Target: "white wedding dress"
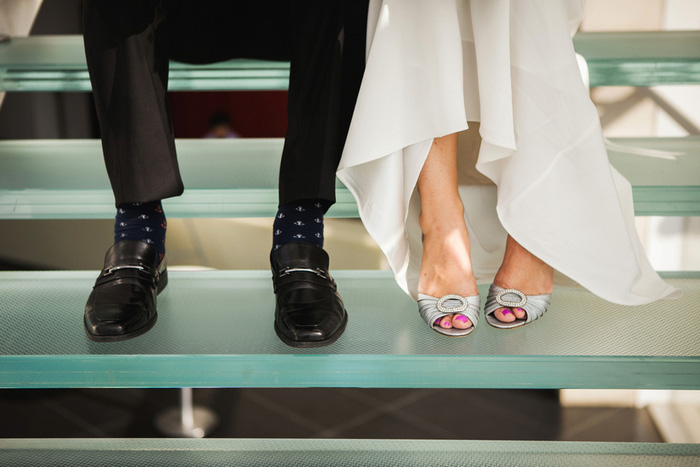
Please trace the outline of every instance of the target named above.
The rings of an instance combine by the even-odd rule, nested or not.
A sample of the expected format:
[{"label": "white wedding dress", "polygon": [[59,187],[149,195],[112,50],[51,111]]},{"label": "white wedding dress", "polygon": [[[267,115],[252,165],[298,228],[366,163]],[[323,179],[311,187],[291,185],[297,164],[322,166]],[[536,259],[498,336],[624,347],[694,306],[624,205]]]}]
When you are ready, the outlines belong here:
[{"label": "white wedding dress", "polygon": [[557,279],[573,280],[608,301],[631,306],[678,296],[679,292],[659,278],[647,259],[635,229],[631,186],[609,163],[598,116],[582,80],[570,37],[583,15],[579,0],[370,0],[366,70],[338,173],[355,197],[366,228],[384,252],[400,286],[416,300],[422,250],[417,180],[434,138],[468,129],[468,122],[480,122],[481,141],[475,168],[493,182],[460,185],[472,247],[472,260],[478,282],[491,281],[502,261],[507,232],[529,251],[555,268]]}]

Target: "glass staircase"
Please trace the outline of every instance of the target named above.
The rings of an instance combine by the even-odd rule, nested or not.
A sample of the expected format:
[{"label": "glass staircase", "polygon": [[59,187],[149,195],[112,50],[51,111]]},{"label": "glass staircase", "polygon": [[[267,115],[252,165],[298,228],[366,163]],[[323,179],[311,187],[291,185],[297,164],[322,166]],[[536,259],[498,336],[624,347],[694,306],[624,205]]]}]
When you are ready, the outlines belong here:
[{"label": "glass staircase", "polygon": [[[114,200],[105,172],[99,140],[32,140],[0,141],[0,219],[41,219],[114,218]],[[183,196],[163,201],[169,217],[273,217],[277,208],[277,181],[283,139],[267,139],[211,140],[177,140],[178,158],[187,190]],[[615,144],[678,153],[661,158],[610,151],[611,162],[633,185],[635,211],[638,216],[662,215],[700,216],[700,137],[680,138],[622,138],[613,140]],[[337,202],[327,214],[331,217],[358,217],[355,199],[338,180],[337,185]],[[75,178],[74,167],[81,167],[82,178]]]},{"label": "glass staircase", "polygon": [[320,439],[139,439],[128,440],[116,439],[68,440],[5,440],[0,447],[0,461],[4,465],[49,465],[59,467],[68,467],[96,465],[106,466],[171,467],[200,467],[240,465],[274,467],[331,466],[338,467],[383,466],[420,467],[424,466],[461,467],[505,466],[510,467],[581,467],[594,465],[624,467],[685,467],[693,465],[700,453],[699,445],[553,442],[421,440],[348,440]]},{"label": "glass staircase", "polygon": [[[578,33],[574,39],[575,50],[586,58],[589,68],[591,86],[613,85],[644,86],[667,84],[697,84],[700,80],[700,32],[649,31],[643,32]],[[37,36],[15,39],[0,46],[0,91],[91,91],[81,36]],[[212,65],[192,65],[172,62],[168,88],[173,91],[228,90],[282,90],[288,87],[289,65],[281,62],[266,62],[254,60],[233,60]]]},{"label": "glass staircase", "polygon": [[[159,298],[159,321],[146,338],[117,343],[94,343],[85,339],[82,323],[84,301],[94,281],[94,271],[56,272],[0,272],[0,328],[6,331],[0,345],[0,381],[3,387],[21,388],[120,387],[245,387],[486,388],[567,388],[700,389],[700,342],[697,338],[700,316],[694,304],[700,302],[699,273],[669,273],[667,281],[685,291],[681,299],[637,307],[623,307],[606,302],[581,288],[558,288],[546,320],[514,332],[498,331],[481,322],[479,331],[468,339],[446,339],[436,333],[427,333],[423,321],[403,319],[416,305],[396,284],[389,271],[339,271],[334,274],[352,322],[337,344],[319,349],[294,349],[277,339],[271,326],[250,325],[265,316],[271,324],[274,302],[268,271],[169,271],[169,287]],[[376,324],[377,315],[390,322],[403,322],[392,334]],[[488,284],[479,289],[485,297]]]},{"label": "glass staircase", "polygon": [[[547,320],[515,332],[498,332],[485,325],[470,339],[446,339],[426,331],[420,320],[411,320],[389,336],[374,325],[374,315],[398,316],[415,306],[385,271],[338,271],[335,275],[350,313],[350,325],[342,339],[332,346],[316,350],[292,349],[278,341],[270,326],[247,332],[254,318],[265,312],[271,321],[274,300],[268,272],[256,271],[171,272],[169,288],[159,299],[160,322],[146,337],[121,343],[95,344],[85,339],[81,324],[84,302],[96,272],[0,272],[0,388],[169,387],[320,387],[557,388],[700,389],[700,273],[666,273],[667,280],[684,291],[684,298],[635,308],[612,305],[581,289],[557,289]],[[265,439],[191,440],[182,439],[14,440],[0,440],[0,464],[199,466],[228,465],[429,465],[560,466],[589,465],[680,466],[700,464],[700,445],[674,444],[532,442]],[[112,218],[113,204],[97,140],[0,141],[0,219]],[[281,140],[178,141],[182,171],[189,189],[183,197],[165,203],[170,217],[238,217],[273,216],[276,204],[276,184]],[[700,32],[579,33],[574,46],[588,61],[591,85],[700,84]],[[615,140],[620,144],[678,153],[664,158],[611,152],[611,162],[633,183],[637,215],[700,216],[700,137]],[[90,91],[80,36],[37,36],[0,43],[0,91]],[[213,90],[286,89],[288,64],[241,60],[209,66],[172,65],[170,84],[171,90]],[[330,213],[336,217],[355,217],[358,210],[346,189],[338,185],[339,202]],[[81,166],[81,179],[67,168]]]}]

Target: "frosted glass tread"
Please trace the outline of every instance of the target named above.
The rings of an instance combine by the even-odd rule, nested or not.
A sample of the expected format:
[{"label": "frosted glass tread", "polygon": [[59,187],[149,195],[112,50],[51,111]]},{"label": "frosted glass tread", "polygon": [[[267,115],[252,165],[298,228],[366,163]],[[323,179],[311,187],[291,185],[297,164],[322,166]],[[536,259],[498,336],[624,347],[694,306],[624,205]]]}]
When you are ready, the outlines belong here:
[{"label": "frosted glass tread", "polygon": [[113,465],[136,467],[166,466],[170,467],[279,466],[289,467],[310,466],[362,467],[367,466],[405,467],[433,465],[447,467],[456,466],[475,467],[585,467],[595,465],[614,467],[685,467],[699,463],[700,445],[682,444],[552,442],[538,441],[373,440],[320,439],[62,439],[19,440],[0,440],[0,465],[43,465],[79,467]]},{"label": "frosted glass tread", "polygon": [[[112,218],[114,214],[113,199],[102,157],[100,143],[96,140],[0,140],[0,219],[81,218]],[[178,139],[177,144],[180,166],[186,190],[182,197],[166,200],[165,204],[169,217],[272,217],[276,211],[278,173],[283,141],[277,138],[224,140]],[[664,157],[642,156],[611,151],[611,162],[632,182],[635,198],[635,207],[638,215],[700,215],[700,137],[679,138],[631,138],[613,139],[618,144],[678,153]],[[333,217],[357,217],[357,209],[353,197],[338,180],[337,185],[338,202],[328,214]]]},{"label": "frosted glass tread", "polygon": [[[690,84],[700,82],[700,31],[646,31],[642,32],[590,32],[576,34],[574,46],[588,61],[592,86],[609,85],[648,86],[658,84]],[[81,35],[47,36],[18,37],[7,43],[0,44],[0,91],[90,91]],[[209,65],[192,65],[172,62],[169,83],[170,90],[279,90],[288,88],[288,63],[247,60],[233,60]]]},{"label": "frosted glass tread", "polygon": [[[87,69],[82,36],[76,35],[41,35],[43,36],[17,37],[6,43],[0,44],[0,91],[92,91]],[[168,87],[170,91],[199,90],[287,90],[289,78],[289,63],[243,59],[238,59],[219,63],[204,65],[193,65],[171,61]]]},{"label": "frosted glass tread", "polygon": [[[0,141],[0,219],[40,219],[109,218],[114,217],[114,201],[103,160],[99,140],[22,140]],[[273,217],[279,204],[277,186],[283,140],[278,138],[226,140],[204,139],[178,139],[176,143],[179,164],[186,190],[183,196],[165,200],[164,205],[169,217]],[[327,214],[332,217],[357,217],[357,208],[351,193],[337,180],[337,202]],[[79,177],[74,170],[80,166]]]},{"label": "frosted glass tread", "polygon": [[574,45],[577,52],[586,58],[591,86],[649,86],[669,84],[697,84],[700,80],[700,31],[630,31],[628,32],[593,32],[577,34],[574,39]]},{"label": "frosted glass tread", "polygon": [[[334,274],[349,314],[348,330],[334,345],[316,349],[295,349],[282,344],[273,331],[274,300],[269,271],[170,271],[170,283],[158,300],[159,317],[156,326],[144,336],[121,343],[93,343],[85,337],[82,322],[84,305],[97,273],[93,271],[69,272],[0,272],[0,387],[357,387],[651,388],[700,389],[700,312],[700,273],[680,273],[667,280],[684,291],[682,299],[628,308],[606,302],[580,288],[557,288],[549,313],[536,322],[517,330],[497,330],[482,322],[476,332],[467,338],[447,338],[429,330],[419,316],[414,302],[399,289],[390,273],[383,271],[339,271]],[[402,323],[394,329],[377,323]],[[488,285],[480,286],[482,296]]]}]

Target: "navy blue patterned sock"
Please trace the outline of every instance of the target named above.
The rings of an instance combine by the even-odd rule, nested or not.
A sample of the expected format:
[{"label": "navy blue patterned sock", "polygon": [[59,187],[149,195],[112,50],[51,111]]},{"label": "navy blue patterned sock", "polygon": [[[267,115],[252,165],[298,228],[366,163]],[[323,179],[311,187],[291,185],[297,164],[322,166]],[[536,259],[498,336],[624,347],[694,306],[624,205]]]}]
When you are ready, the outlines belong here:
[{"label": "navy blue patterned sock", "polygon": [[273,226],[273,252],[284,244],[291,243],[308,243],[313,244],[319,247],[323,247],[324,236],[323,235],[323,217],[327,207],[325,202],[321,200],[309,199],[297,201],[280,206],[277,213]]},{"label": "navy blue patterned sock", "polygon": [[163,258],[165,254],[165,238],[167,227],[167,223],[160,200],[146,203],[128,203],[122,204],[117,207],[117,214],[115,220],[115,227],[114,232],[115,242],[126,239],[141,240],[153,245],[156,249],[159,255],[159,259]]}]

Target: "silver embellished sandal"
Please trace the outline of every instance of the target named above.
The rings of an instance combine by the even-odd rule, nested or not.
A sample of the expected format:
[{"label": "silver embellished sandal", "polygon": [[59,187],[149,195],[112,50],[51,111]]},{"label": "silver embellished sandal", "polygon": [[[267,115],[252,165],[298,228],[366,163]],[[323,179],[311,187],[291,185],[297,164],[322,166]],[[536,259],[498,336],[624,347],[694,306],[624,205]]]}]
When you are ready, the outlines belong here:
[{"label": "silver embellished sandal", "polygon": [[[504,289],[493,284],[491,284],[488,294],[484,312],[487,323],[493,327],[505,329],[513,328],[523,326],[541,317],[547,310],[550,304],[551,298],[551,294],[527,295],[516,289]],[[497,319],[493,314],[500,308],[522,308],[526,313],[526,317],[509,323],[503,322]]]},{"label": "silver embellished sandal", "polygon": [[[480,307],[480,297],[477,293],[477,295],[465,297],[453,294],[446,295],[439,299],[428,295],[418,293],[418,300],[419,312],[426,323],[435,331],[441,334],[453,337],[462,337],[471,334],[475,329],[478,323]],[[466,329],[450,328],[443,328],[435,324],[435,321],[451,314],[463,314],[471,321],[472,326]]]}]

